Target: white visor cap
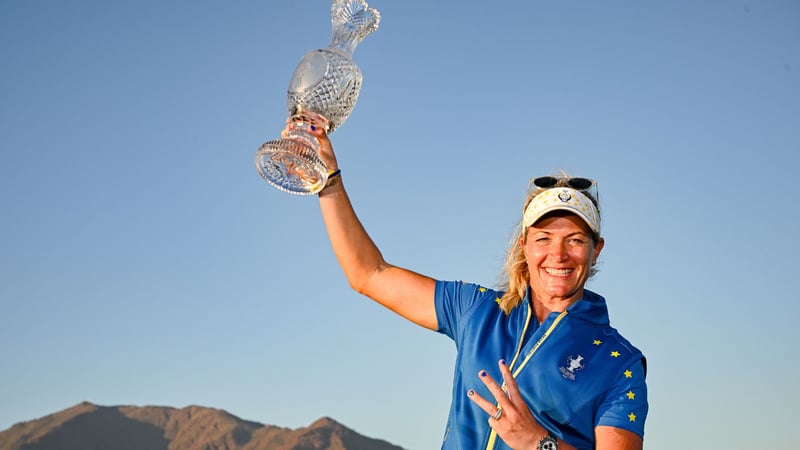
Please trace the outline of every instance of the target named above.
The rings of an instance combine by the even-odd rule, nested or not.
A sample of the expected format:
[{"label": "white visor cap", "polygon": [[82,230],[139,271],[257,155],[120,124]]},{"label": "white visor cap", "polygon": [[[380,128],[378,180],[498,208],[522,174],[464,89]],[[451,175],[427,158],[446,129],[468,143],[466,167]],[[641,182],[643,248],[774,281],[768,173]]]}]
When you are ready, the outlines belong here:
[{"label": "white visor cap", "polygon": [[600,216],[597,208],[588,196],[578,190],[566,187],[556,187],[544,191],[534,197],[525,210],[523,218],[523,226],[526,228],[534,224],[545,215],[550,212],[560,210],[571,212],[577,215],[584,220],[592,231],[600,236]]}]

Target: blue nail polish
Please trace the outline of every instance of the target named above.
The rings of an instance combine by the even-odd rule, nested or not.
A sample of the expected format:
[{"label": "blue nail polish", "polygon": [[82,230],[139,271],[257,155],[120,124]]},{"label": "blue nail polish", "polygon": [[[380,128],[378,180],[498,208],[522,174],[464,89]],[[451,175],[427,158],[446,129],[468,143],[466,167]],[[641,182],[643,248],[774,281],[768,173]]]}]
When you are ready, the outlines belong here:
[{"label": "blue nail polish", "polygon": [[504,359],[500,359],[499,363],[501,364],[499,365],[506,366],[506,361]]},{"label": "blue nail polish", "polygon": [[479,376],[482,377],[486,377],[488,375],[486,371],[485,370],[481,370],[479,373]]},{"label": "blue nail polish", "polygon": [[311,125],[310,127],[312,131],[316,131],[316,127],[315,125]]},{"label": "blue nail polish", "polygon": [[476,393],[475,392],[474,390],[468,390],[467,395],[471,397],[472,396]]}]

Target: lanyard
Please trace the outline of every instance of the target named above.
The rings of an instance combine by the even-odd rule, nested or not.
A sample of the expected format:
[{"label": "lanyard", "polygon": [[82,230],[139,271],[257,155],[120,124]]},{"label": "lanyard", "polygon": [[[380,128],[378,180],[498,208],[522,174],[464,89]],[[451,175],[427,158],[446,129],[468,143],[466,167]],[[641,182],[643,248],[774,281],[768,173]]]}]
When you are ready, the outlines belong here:
[{"label": "lanyard", "polygon": [[[520,354],[525,334],[526,334],[532,315],[532,308],[528,304],[528,312],[525,324],[519,340],[516,353],[509,368],[512,372],[512,377],[515,379],[530,360],[536,351],[550,335],[563,318],[567,315],[566,311],[561,312],[555,319],[545,332],[537,341],[521,363],[519,367],[515,370],[513,368]],[[496,430],[492,429],[487,443],[486,450],[492,450],[496,446],[497,436]],[[507,391],[505,381],[502,386],[503,392]]]}]

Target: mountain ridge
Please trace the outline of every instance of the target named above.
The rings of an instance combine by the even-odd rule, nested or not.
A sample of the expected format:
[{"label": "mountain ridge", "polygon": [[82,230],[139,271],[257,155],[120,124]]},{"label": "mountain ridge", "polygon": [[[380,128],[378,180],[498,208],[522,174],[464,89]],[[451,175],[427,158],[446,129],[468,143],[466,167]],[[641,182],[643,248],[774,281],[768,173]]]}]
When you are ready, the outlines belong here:
[{"label": "mountain ridge", "polygon": [[329,417],[321,417],[306,427],[291,429],[242,419],[224,410],[194,405],[178,408],[166,406],[101,406],[85,401],[69,408],[32,420],[21,422],[0,433],[0,450],[257,450],[404,450],[388,442],[364,436]]}]

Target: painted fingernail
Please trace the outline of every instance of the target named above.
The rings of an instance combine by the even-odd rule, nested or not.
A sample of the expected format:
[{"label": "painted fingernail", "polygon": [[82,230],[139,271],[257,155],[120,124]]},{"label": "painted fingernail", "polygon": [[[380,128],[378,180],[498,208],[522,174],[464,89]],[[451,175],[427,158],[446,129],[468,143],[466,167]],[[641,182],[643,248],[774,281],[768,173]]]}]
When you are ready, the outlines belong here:
[{"label": "painted fingernail", "polygon": [[475,391],[470,389],[469,391],[468,389],[467,395],[471,397],[472,396],[475,394]]},{"label": "painted fingernail", "polygon": [[479,376],[482,377],[486,377],[488,375],[486,371],[485,370],[481,370],[479,373]]},{"label": "painted fingernail", "polygon": [[316,127],[315,125],[311,125],[311,127],[310,127],[312,131],[316,131]]},{"label": "painted fingernail", "polygon": [[499,361],[500,365],[505,366],[506,366],[506,361],[504,359],[500,359]]}]

